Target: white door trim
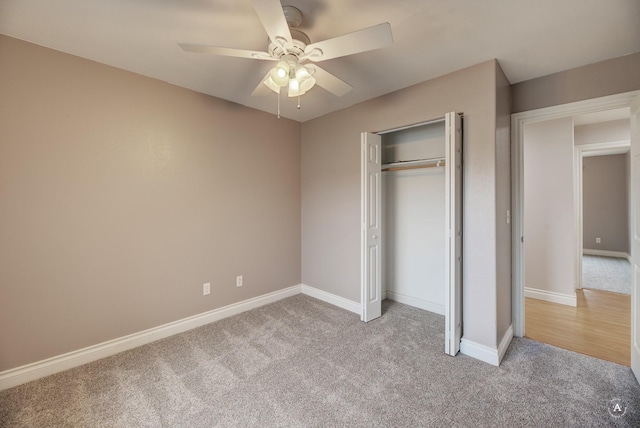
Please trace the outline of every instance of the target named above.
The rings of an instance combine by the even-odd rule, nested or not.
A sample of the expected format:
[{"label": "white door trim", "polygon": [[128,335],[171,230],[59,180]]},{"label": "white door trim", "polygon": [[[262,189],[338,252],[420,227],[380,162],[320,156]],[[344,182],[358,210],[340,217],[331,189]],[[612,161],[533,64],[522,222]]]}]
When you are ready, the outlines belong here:
[{"label": "white door trim", "polygon": [[630,148],[630,140],[622,141],[576,145],[574,148],[575,175],[574,180],[574,196],[576,203],[576,223],[577,231],[576,258],[577,262],[576,271],[576,289],[582,289],[582,260],[584,244],[583,225],[583,158],[587,156],[598,156],[610,154],[623,153],[626,148],[627,152]]},{"label": "white door trim", "polygon": [[628,107],[636,95],[640,94],[640,90],[609,96],[512,114],[511,119],[512,165],[513,178],[512,195],[512,200],[514,212],[513,218],[512,251],[512,269],[513,273],[512,294],[512,308],[514,335],[520,337],[524,336],[525,331],[524,312],[524,244],[522,240],[523,236],[524,188],[524,160],[523,155],[524,129],[527,124],[576,115],[618,108]]},{"label": "white door trim", "polygon": [[633,276],[631,291],[631,368],[637,380],[640,381],[640,332],[638,324],[638,311],[640,307],[639,301],[640,283],[640,175],[640,94],[630,103],[630,129],[631,155],[631,202],[632,206],[631,215],[632,221],[631,246],[630,251]]}]

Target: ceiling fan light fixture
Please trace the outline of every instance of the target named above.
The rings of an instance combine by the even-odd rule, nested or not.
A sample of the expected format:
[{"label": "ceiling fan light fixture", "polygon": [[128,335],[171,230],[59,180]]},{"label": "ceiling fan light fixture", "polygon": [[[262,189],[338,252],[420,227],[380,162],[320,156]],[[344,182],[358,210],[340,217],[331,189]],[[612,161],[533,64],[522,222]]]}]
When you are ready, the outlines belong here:
[{"label": "ceiling fan light fixture", "polygon": [[293,78],[289,80],[288,91],[288,97],[298,97],[304,94],[307,91],[303,91],[297,78]]},{"label": "ceiling fan light fixture", "polygon": [[274,83],[281,87],[286,86],[289,80],[290,68],[289,64],[285,61],[279,61],[277,65],[271,70],[270,77]]},{"label": "ceiling fan light fixture", "polygon": [[281,85],[278,85],[273,79],[271,75],[269,75],[264,79],[263,83],[274,92],[279,94],[280,92]]},{"label": "ceiling fan light fixture", "polygon": [[306,92],[314,86],[316,82],[316,80],[302,64],[295,70],[295,77],[298,81],[300,90],[304,93]]}]

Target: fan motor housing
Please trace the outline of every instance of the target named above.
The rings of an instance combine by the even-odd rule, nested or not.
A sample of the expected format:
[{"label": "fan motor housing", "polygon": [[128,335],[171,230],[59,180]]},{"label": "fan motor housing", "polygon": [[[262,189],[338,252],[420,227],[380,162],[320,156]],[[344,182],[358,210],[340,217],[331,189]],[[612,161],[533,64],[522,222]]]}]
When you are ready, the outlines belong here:
[{"label": "fan motor housing", "polygon": [[306,45],[310,43],[309,37],[303,32],[293,28],[290,28],[291,35],[293,43],[293,46],[288,49],[288,53],[284,51],[283,47],[278,44],[273,42],[269,44],[268,51],[270,55],[276,58],[280,58],[287,53],[300,57],[304,53]]}]

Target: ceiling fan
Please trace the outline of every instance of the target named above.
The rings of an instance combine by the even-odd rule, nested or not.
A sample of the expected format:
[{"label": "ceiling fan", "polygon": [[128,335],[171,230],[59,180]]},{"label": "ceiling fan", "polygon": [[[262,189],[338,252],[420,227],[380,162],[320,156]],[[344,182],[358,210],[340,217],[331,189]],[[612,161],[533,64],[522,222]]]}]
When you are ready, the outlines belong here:
[{"label": "ceiling fan", "polygon": [[383,23],[344,35],[319,42],[311,43],[309,37],[297,28],[302,21],[302,12],[293,6],[282,6],[279,0],[251,0],[254,8],[269,37],[270,41],[267,51],[255,51],[199,44],[178,43],[184,51],[270,61],[277,61],[277,65],[269,71],[258,85],[251,95],[267,95],[272,91],[280,95],[281,88],[288,87],[288,97],[300,97],[316,84],[337,96],[341,96],[350,91],[352,86],[314,64],[305,64],[308,60],[315,63],[384,47],[392,43],[392,35],[389,23]]}]

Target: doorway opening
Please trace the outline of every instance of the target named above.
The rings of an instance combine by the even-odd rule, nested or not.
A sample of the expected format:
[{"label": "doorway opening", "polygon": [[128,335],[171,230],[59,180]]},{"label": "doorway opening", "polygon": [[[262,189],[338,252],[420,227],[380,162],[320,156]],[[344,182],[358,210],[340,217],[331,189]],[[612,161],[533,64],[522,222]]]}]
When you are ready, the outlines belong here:
[{"label": "doorway opening", "polygon": [[[583,249],[589,250],[589,245],[583,246],[583,233],[587,242],[593,240],[590,233],[583,230],[582,187],[583,159],[588,167],[592,156],[598,154],[607,156],[622,155],[629,150],[628,125],[626,139],[593,142],[600,137],[595,134],[596,123],[615,122],[615,114],[625,109],[628,124],[628,107],[637,93],[630,93],[513,115],[512,122],[514,189],[514,286],[513,293],[514,333],[584,353],[601,347],[605,355],[591,355],[606,359],[607,352],[613,348],[624,349],[627,361],[613,361],[629,365],[631,303],[628,295],[621,299],[610,299],[606,291],[583,289]],[[616,327],[623,329],[622,339],[616,344],[599,344],[599,338],[590,333],[607,329],[605,336],[617,336]],[[528,132],[538,137],[538,154],[535,146],[527,147]],[[590,342],[560,345],[558,339],[563,335],[576,342]],[[543,186],[530,185],[534,176],[542,176]],[[625,220],[627,224],[633,208],[627,203]],[[577,318],[582,322],[593,316],[597,317],[581,325],[573,323]],[[600,243],[613,240],[598,235]],[[622,190],[628,200],[629,187]],[[584,136],[590,131],[591,142]],[[558,140],[564,141],[563,148],[559,146]],[[624,238],[629,238],[629,227]],[[527,327],[525,332],[525,312]]]},{"label": "doorway opening", "polygon": [[[586,139],[587,144],[576,144],[575,149],[577,193],[578,251],[577,290],[584,289],[604,291],[631,295],[631,275],[630,252],[631,233],[630,214],[631,206],[630,189],[631,185],[629,127],[627,121],[628,109],[621,109],[620,114],[624,118],[608,122],[580,124],[576,122],[576,143],[581,143]],[[609,130],[610,139],[623,138],[618,141],[591,143],[588,137],[599,129]]]}]

